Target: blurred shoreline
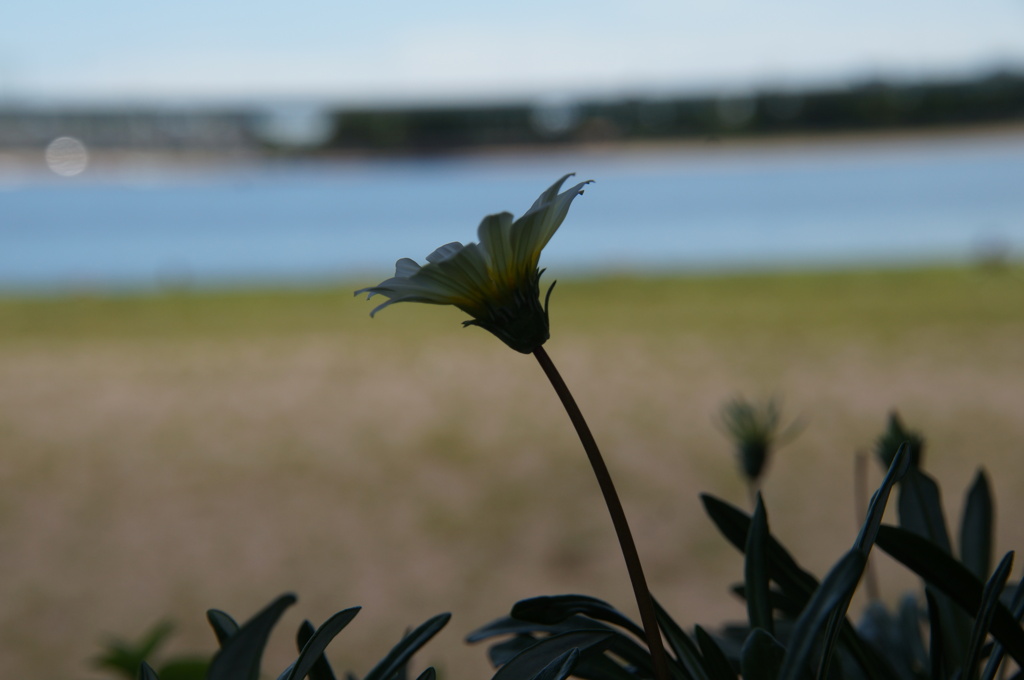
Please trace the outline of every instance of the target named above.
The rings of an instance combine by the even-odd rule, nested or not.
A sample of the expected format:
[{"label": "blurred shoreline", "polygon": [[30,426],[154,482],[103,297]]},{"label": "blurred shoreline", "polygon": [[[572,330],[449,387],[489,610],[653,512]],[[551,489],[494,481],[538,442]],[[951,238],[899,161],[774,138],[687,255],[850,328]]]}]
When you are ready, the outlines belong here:
[{"label": "blurred shoreline", "polygon": [[[139,169],[174,171],[213,171],[287,163],[351,165],[370,162],[447,160],[465,158],[513,159],[557,157],[567,155],[625,156],[690,155],[773,152],[782,149],[801,151],[827,151],[831,149],[847,149],[852,146],[909,145],[915,146],[956,143],[972,143],[1024,138],[1023,121],[994,124],[829,132],[812,132],[654,139],[619,139],[557,144],[485,145],[469,148],[435,149],[428,151],[376,152],[341,150],[288,151],[263,151],[251,148],[231,150],[88,148],[88,171],[82,174],[118,174]],[[53,177],[45,158],[46,149],[35,146],[0,149],[0,187],[12,181]]]}]

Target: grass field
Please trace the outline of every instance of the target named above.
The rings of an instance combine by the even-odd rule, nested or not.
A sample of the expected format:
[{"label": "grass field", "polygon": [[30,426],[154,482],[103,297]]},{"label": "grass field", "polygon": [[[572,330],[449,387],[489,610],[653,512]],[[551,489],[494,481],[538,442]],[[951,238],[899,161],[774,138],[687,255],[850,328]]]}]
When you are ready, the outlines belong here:
[{"label": "grass field", "polygon": [[[583,591],[634,612],[626,574],[598,490],[568,423],[533,357],[516,354],[480,329],[460,329],[457,310],[400,304],[369,320],[370,304],[344,289],[0,299],[0,666],[7,677],[58,679],[98,677],[88,663],[108,634],[132,638],[165,616],[179,623],[171,652],[213,650],[203,612],[213,606],[245,618],[283,591],[296,591],[300,598],[273,640],[268,671],[283,669],[296,624],[357,604],[365,609],[329,649],[336,667],[364,673],[409,627],[445,610],[455,618],[416,662],[437,664],[448,677],[490,677],[484,648],[464,648],[462,636],[526,596]],[[725,590],[742,576],[742,560],[711,527],[698,501],[703,490],[744,506],[747,500],[727,441],[713,421],[729,396],[778,397],[804,430],[774,459],[764,489],[772,529],[809,569],[820,574],[852,543],[856,532],[854,457],[870,449],[893,407],[928,439],[926,466],[942,483],[953,516],[978,465],[987,466],[998,503],[998,552],[1021,547],[1024,469],[1024,269],[935,268],[931,269],[561,281],[552,298],[552,339],[547,346],[588,417],[624,499],[655,595],[686,626],[741,617],[744,609]],[[883,564],[883,593],[894,598],[914,581]]]}]

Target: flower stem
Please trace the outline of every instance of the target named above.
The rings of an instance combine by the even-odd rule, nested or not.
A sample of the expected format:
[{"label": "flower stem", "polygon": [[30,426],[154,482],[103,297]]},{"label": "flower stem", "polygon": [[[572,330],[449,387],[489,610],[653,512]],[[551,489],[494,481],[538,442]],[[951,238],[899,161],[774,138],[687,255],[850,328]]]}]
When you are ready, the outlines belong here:
[{"label": "flower stem", "polygon": [[667,657],[658,624],[654,602],[646,581],[639,556],[621,503],[606,465],[590,430],[570,391],[543,347],[537,347],[533,352],[560,399],[577,433],[590,462],[605,500],[620,546],[631,582],[650,651],[656,680],[670,680]]}]

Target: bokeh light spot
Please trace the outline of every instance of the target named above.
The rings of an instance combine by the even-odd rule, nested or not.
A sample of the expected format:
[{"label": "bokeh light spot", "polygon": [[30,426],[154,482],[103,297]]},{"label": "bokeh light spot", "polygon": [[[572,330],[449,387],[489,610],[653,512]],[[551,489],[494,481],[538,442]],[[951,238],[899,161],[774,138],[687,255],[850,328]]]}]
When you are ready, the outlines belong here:
[{"label": "bokeh light spot", "polygon": [[48,145],[45,151],[45,161],[50,170],[59,175],[68,177],[77,175],[83,172],[88,165],[88,152],[84,143],[73,137],[63,136],[55,139]]}]

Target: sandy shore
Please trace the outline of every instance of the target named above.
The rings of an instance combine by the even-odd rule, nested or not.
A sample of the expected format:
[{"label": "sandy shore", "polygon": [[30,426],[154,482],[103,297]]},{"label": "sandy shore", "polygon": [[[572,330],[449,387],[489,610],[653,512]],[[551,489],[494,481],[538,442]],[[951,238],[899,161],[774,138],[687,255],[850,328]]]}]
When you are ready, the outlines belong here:
[{"label": "sandy shore", "polygon": [[[435,153],[430,157],[455,156],[502,158],[510,159],[548,155],[678,155],[771,153],[780,150],[826,152],[832,149],[847,149],[853,146],[879,146],[952,144],[1024,139],[1024,123],[1008,123],[999,125],[940,127],[919,129],[790,134],[632,141],[625,142],[613,140],[584,144],[540,146],[494,146]],[[239,149],[228,151],[212,151],[201,149],[185,149],[173,150],[88,148],[88,171],[82,175],[192,170],[207,171],[243,167],[274,162],[353,163],[390,158],[402,158],[402,154],[331,153],[268,155],[256,149]],[[47,168],[42,148],[0,148],[0,182],[11,182],[52,175]]]}]

